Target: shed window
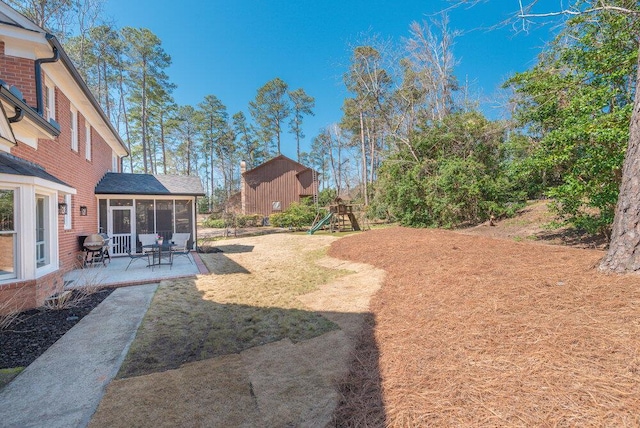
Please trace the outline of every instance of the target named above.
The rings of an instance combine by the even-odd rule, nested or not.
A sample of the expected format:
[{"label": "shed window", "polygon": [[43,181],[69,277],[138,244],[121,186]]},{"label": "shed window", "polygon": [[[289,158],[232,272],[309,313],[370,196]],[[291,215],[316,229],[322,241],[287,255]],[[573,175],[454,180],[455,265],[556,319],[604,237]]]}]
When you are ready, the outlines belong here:
[{"label": "shed window", "polygon": [[279,201],[275,201],[273,202],[272,203],[272,210],[275,211],[280,211],[282,210],[281,206],[281,202]]}]

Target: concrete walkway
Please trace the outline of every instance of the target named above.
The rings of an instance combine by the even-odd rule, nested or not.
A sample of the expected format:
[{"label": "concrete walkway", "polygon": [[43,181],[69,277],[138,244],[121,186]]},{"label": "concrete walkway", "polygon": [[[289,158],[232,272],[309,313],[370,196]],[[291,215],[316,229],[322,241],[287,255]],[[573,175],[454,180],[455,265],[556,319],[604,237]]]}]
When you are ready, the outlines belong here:
[{"label": "concrete walkway", "polygon": [[42,427],[53,428],[86,427],[101,400],[107,385],[116,375],[157,288],[157,284],[148,284],[117,289],[97,307],[68,332],[0,392],[0,425],[4,427]]}]

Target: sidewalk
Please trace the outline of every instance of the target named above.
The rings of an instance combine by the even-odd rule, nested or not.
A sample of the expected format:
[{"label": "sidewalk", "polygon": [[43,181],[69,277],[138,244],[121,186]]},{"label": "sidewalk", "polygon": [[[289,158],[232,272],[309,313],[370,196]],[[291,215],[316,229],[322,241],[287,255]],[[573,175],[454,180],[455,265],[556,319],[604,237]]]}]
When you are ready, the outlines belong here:
[{"label": "sidewalk", "polygon": [[116,375],[157,288],[157,284],[148,284],[117,289],[96,308],[76,325],[0,392],[0,424],[4,427],[44,427],[51,428],[83,427],[87,425],[101,400],[107,385]]}]

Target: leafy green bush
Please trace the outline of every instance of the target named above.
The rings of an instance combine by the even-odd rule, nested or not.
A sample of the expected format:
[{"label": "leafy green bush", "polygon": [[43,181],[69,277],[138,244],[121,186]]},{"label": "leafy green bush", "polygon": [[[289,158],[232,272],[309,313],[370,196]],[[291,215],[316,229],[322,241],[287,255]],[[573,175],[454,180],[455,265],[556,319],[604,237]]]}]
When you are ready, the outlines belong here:
[{"label": "leafy green bush", "polygon": [[224,228],[226,227],[225,220],[223,219],[218,219],[210,217],[203,221],[203,226],[209,228]]},{"label": "leafy green bush", "polygon": [[373,205],[379,215],[384,208],[404,225],[419,227],[453,227],[463,224],[473,224],[487,220],[491,215],[502,216],[512,212],[525,197],[524,193],[516,190],[505,174],[504,157],[502,147],[503,127],[498,123],[489,121],[478,112],[451,114],[441,122],[434,124],[416,136],[411,152],[405,148],[386,160],[381,167]]},{"label": "leafy green bush", "polygon": [[293,202],[284,212],[271,214],[269,218],[271,225],[277,227],[286,227],[298,229],[307,226],[311,226],[315,218],[316,214],[314,207],[305,204]]}]

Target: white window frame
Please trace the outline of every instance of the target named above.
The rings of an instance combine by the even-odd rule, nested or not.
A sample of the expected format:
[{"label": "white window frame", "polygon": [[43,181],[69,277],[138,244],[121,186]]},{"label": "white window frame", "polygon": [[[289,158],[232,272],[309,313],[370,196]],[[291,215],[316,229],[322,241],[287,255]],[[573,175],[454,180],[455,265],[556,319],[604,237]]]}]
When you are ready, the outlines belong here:
[{"label": "white window frame", "polygon": [[70,113],[71,115],[70,120],[71,142],[71,149],[76,152],[78,151],[78,113],[77,109],[73,106],[71,106]]},{"label": "white window frame", "polygon": [[115,152],[112,152],[112,172],[116,173],[119,172],[118,169],[118,157]]},{"label": "white window frame", "polygon": [[[36,238],[35,243],[36,249],[35,253],[36,261],[36,268],[39,269],[44,268],[51,264],[51,246],[50,231],[51,227],[50,212],[51,197],[45,194],[36,193],[35,210],[35,234]],[[42,239],[38,238],[39,215],[42,215]],[[39,214],[39,207],[42,206],[42,212]],[[42,202],[40,206],[40,201]]]},{"label": "white window frame", "polygon": [[18,214],[19,194],[17,188],[0,187],[1,190],[13,191],[13,231],[1,231],[0,235],[11,235],[13,238],[13,272],[0,273],[0,281],[11,280],[17,278],[19,254],[18,253],[18,224],[19,218]]},{"label": "white window frame", "polygon": [[68,230],[72,229],[72,199],[70,194],[65,194],[64,197],[64,203],[66,204],[67,208],[66,214],[64,216],[64,230]]},{"label": "white window frame", "polygon": [[44,90],[45,98],[44,106],[45,112],[45,119],[49,120],[51,119],[56,120],[55,103],[55,86],[52,82],[45,78],[45,86]]},{"label": "white window frame", "polygon": [[91,126],[85,119],[85,156],[86,160],[91,161],[92,155],[92,147],[91,130]]}]

